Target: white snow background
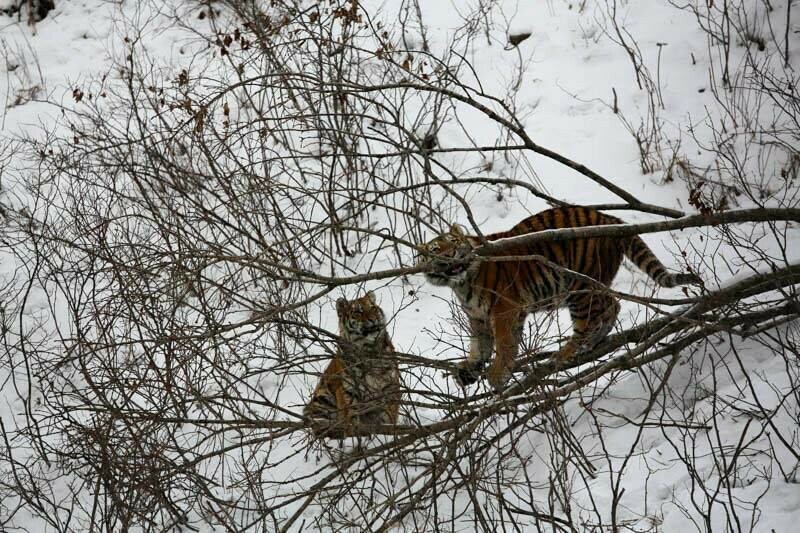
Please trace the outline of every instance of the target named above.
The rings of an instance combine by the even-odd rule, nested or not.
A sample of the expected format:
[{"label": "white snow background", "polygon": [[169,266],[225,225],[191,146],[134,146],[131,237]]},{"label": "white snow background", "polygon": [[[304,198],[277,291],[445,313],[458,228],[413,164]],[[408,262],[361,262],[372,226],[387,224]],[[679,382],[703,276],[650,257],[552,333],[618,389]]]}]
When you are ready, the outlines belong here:
[{"label": "white snow background", "polygon": [[[624,490],[617,520],[630,531],[726,531],[795,532],[800,522],[800,483],[795,476],[787,483],[780,471],[798,468],[790,452],[776,444],[774,454],[753,454],[736,487],[722,487],[715,465],[718,451],[752,438],[748,450],[767,450],[770,432],[746,416],[751,399],[741,394],[743,381],[774,414],[771,423],[797,436],[800,423],[797,396],[790,395],[790,379],[797,375],[756,340],[735,340],[740,363],[734,372],[716,373],[727,340],[719,339],[717,349],[687,349],[667,379],[673,402],[659,406],[652,418],[667,421],[666,427],[647,427],[639,440],[639,427],[621,417],[637,418],[647,404],[650,385],[640,372],[621,373],[603,390],[578,391],[563,407],[565,419],[587,457],[596,459],[596,477],[573,491],[568,512],[589,531],[604,531],[610,516],[602,527],[590,509],[610,510],[617,475]],[[643,175],[635,141],[611,108],[612,99],[635,126],[648,115],[646,93],[637,87],[634,65],[615,41],[604,15],[608,2],[548,0],[499,2],[486,12],[487,35],[474,40],[464,53],[485,93],[501,95],[518,83],[514,104],[529,136],[537,143],[580,162],[646,202],[693,212],[684,181],[668,180],[664,167]],[[204,2],[56,1],[56,8],[34,28],[0,14],[0,73],[0,137],[45,136],[63,127],[58,106],[77,107],[73,90],[88,92],[104,75],[108,86],[121,82],[118,68],[134,27],[140,30],[137,41],[170,80],[210,51],[194,33],[173,23],[175,10],[193,17],[192,29],[201,34],[211,32],[207,19],[197,19]],[[699,167],[710,164],[710,155],[695,147],[690,131],[705,139],[708,123],[724,118],[710,88],[710,55],[718,53],[691,14],[663,0],[643,1],[617,1],[624,28],[651,70],[658,70],[663,109],[658,110],[665,134]],[[320,327],[336,332],[334,299],[374,289],[389,317],[392,341],[399,351],[456,362],[463,356],[465,339],[458,337],[451,320],[451,290],[430,286],[417,274],[407,281],[373,282],[337,290],[312,305]],[[506,160],[501,153],[488,154],[490,165],[474,156],[455,153],[446,157],[458,174],[490,173],[495,177],[527,181],[554,197],[580,205],[619,202],[613,195],[572,170],[541,156]],[[305,434],[282,437],[246,464],[259,465],[265,501],[281,501],[332,472],[320,469],[338,453],[311,447]],[[712,284],[714,280],[703,269],[712,264],[723,284],[764,267],[750,264],[727,246],[720,246],[708,228],[644,235],[645,241],[671,270],[685,270],[680,251],[707,261],[698,271]],[[25,298],[19,325],[44,339],[55,330],[68,337],[71,313],[55,287],[23,283],[25,272],[7,248],[0,257],[5,284],[19,283]],[[523,189],[491,189],[466,186],[460,189],[484,233],[507,229],[522,218],[549,206]],[[39,389],[11,349],[0,363],[0,416],[7,431],[22,423],[26,402],[36,406]],[[477,3],[430,1],[420,3],[429,43],[434,53],[468,22],[461,15],[474,12]],[[540,502],[547,502],[552,458],[547,434],[534,431],[518,436],[530,493]],[[480,145],[494,145],[500,131],[477,112],[464,109],[459,116],[462,124],[444,123],[437,136],[441,148],[469,146],[461,127]],[[315,383],[311,375],[293,373],[287,376],[262,376],[257,385],[276,402],[298,414]],[[0,531],[52,531],[39,509],[9,492],[0,504]],[[14,164],[14,152],[1,154],[12,161],[0,178],[3,206],[35,212],[42,209],[21,187],[23,164]],[[442,495],[440,512],[453,518],[441,527],[464,532],[479,528],[467,493],[452,500]],[[673,445],[677,442],[697,446],[692,452],[707,486],[720,488],[712,503],[697,488]],[[230,527],[264,531],[276,529],[300,508],[302,499],[283,508],[266,523],[242,513]],[[613,282],[616,289],[650,296],[655,290],[643,274],[628,263]],[[772,2],[773,12],[754,0],[751,7],[759,28],[784,28],[787,2]],[[395,30],[401,2],[361,2],[374,19]],[[325,504],[314,503],[289,530],[327,529]],[[351,258],[348,267],[357,273],[398,267],[393,255]],[[417,375],[411,365],[402,368],[406,385],[417,379],[429,381],[457,396],[463,393],[442,372]],[[67,497],[73,478],[68,468],[40,465],[54,482],[55,498]],[[684,420],[690,411],[698,422],[713,420],[714,428],[693,430],[690,440],[668,422]],[[649,312],[632,302],[623,302],[619,328],[641,322]],[[791,65],[800,69],[799,4],[792,10]],[[211,468],[217,498],[240,497],[228,483],[230,473]],[[188,524],[205,531],[226,529],[209,525],[207,509],[187,508]],[[397,487],[410,482],[408,470],[377,472],[378,483]],[[775,159],[764,188],[783,192],[779,171],[786,161]],[[786,261],[800,257],[797,228],[788,229]],[[608,417],[601,443],[583,401],[591,401],[595,416]],[[734,70],[742,64],[748,42],[732,45],[730,63]],[[626,211],[615,213],[629,223],[662,219],[658,216]],[[393,529],[400,532],[426,529],[411,515]],[[551,526],[520,516],[521,530],[534,531]],[[515,47],[507,44],[507,35],[530,32],[531,36]],[[451,204],[451,221],[469,225],[464,212]],[[635,446],[631,461],[601,460],[604,448],[609,457],[624,457]],[[699,518],[709,505],[717,507],[708,525]],[[7,483],[14,470],[0,461],[0,475]],[[681,297],[681,290],[659,289],[659,297]],[[341,530],[369,529],[356,515],[352,525]],[[420,410],[423,421],[435,421],[439,412]],[[738,407],[716,415],[719,400]],[[569,319],[562,314],[559,322],[562,335],[569,331]],[[453,345],[437,342],[435,332],[442,330]],[[74,518],[71,528],[88,527],[86,518]],[[80,493],[90,503],[93,487],[84,487]],[[765,240],[761,246],[780,254],[778,246]],[[797,324],[781,326],[788,337]],[[306,364],[321,371],[324,360]],[[482,384],[468,391],[487,392]],[[406,266],[414,259],[407,250]]]}]

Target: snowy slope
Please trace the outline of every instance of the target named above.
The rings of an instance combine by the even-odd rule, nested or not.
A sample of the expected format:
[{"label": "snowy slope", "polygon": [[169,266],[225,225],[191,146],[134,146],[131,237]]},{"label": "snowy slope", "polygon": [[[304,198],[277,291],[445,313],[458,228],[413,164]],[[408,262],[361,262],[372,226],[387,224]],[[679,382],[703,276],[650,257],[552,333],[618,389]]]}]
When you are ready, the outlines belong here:
[{"label": "snowy slope", "polygon": [[[516,455],[484,467],[518,469],[507,478],[519,482],[506,497],[521,507],[531,498],[558,515],[567,507],[572,518],[587,531],[605,531],[612,517],[631,531],[792,531],[800,516],[800,490],[794,470],[786,481],[778,465],[792,465],[793,455],[784,445],[771,445],[769,428],[752,408],[754,394],[774,416],[769,423],[781,428],[797,426],[798,398],[790,391],[795,372],[766,350],[770,341],[721,338],[640,371],[620,372],[570,396],[559,415],[548,415],[517,434]],[[637,87],[634,64],[613,38],[602,2],[503,2],[475,24],[485,32],[463,51],[485,93],[503,96],[512,88],[514,108],[534,142],[580,162],[645,202],[692,212],[687,186],[680,180],[666,180],[665,167],[643,175],[636,143],[612,109],[613,101],[635,127],[647,113],[647,95]],[[0,15],[0,45],[6,57],[2,139],[45,135],[63,127],[58,106],[77,106],[75,93],[104,78],[103,87],[120,83],[127,39],[137,40],[170,80],[207,51],[192,32],[173,23],[175,9],[196,33],[209,34],[211,25],[194,2],[166,2],[158,14],[149,2],[59,1],[55,10],[34,29]],[[690,132],[707,141],[706,119],[716,120],[719,110],[707,78],[712,50],[692,14],[663,2],[620,2],[621,20],[652,72],[658,71],[663,107],[658,112],[665,134],[698,166],[710,164],[709,154],[699,152]],[[311,304],[310,314],[321,328],[336,331],[333,300],[372,288],[389,316],[393,342],[398,351],[455,362],[463,356],[468,341],[453,320],[451,291],[426,284],[420,274],[404,280],[379,280],[339,289]],[[311,486],[353,448],[351,442],[342,451],[310,447],[307,436],[296,432],[247,457],[230,457],[231,469],[246,464],[259,476],[260,498],[281,503]],[[582,204],[617,203],[615,196],[567,167],[535,154],[508,158],[498,151],[484,159],[473,154],[445,153],[440,158],[458,173],[528,181],[555,198]],[[715,242],[712,230],[698,229],[643,237],[669,267],[682,271],[681,251],[690,251],[687,261],[695,268],[698,255],[715,267],[722,283],[749,271],[746,258]],[[519,187],[507,189],[464,186],[459,188],[483,232],[502,230],[548,205]],[[458,119],[442,124],[437,137],[441,148],[496,145],[500,129],[474,110],[459,108]],[[432,53],[443,53],[467,22],[461,17],[475,6],[423,1],[421,8]],[[283,375],[257,375],[248,382],[264,391],[265,396],[298,414],[314,383],[313,376],[292,370]],[[42,323],[42,331],[69,331],[69,311],[63,298],[47,299],[48,290],[32,284],[21,315],[25,329]],[[7,429],[22,423],[28,376],[22,367],[3,363],[0,415]],[[454,499],[442,495],[439,505],[451,521],[442,527],[465,532],[479,528],[469,495],[461,491]],[[463,393],[443,371],[403,366],[405,385],[459,396]],[[377,491],[419,483],[415,466],[397,463],[375,473]],[[0,504],[4,527],[49,531],[35,507],[25,504],[17,514]],[[571,470],[563,483],[571,501],[554,503],[552,487],[565,455],[584,455],[589,467]],[[217,478],[212,494],[221,500],[254,497],[228,481],[237,477],[222,465],[208,466]],[[614,289],[649,296],[656,290],[629,264],[615,279]],[[356,273],[400,267],[395,255],[354,256],[347,265]],[[4,205],[37,208],[14,174],[3,176]],[[722,486],[718,460],[735,452],[748,455],[735,486]],[[271,523],[253,527],[247,511],[230,519],[237,526],[269,531],[301,509],[302,499],[281,508]],[[367,2],[364,9],[390,29],[402,16],[399,2]],[[327,525],[329,511],[322,501],[305,508],[291,530]],[[653,312],[626,300],[618,328],[640,323]],[[571,429],[574,450],[561,451],[546,430],[560,424]],[[443,412],[423,406],[406,412],[407,422],[428,423],[438,420]],[[25,278],[8,249],[1,256],[5,279],[15,283]],[[540,348],[553,349],[557,328],[566,335],[570,322],[563,312],[545,340],[531,339]],[[443,218],[469,226],[466,213],[451,201]],[[654,406],[648,403],[651,392],[665,374],[668,394]],[[519,518],[523,530],[558,530],[532,517]],[[654,215],[624,210],[618,215],[630,223],[660,219]],[[190,508],[190,522],[207,531],[207,509]],[[426,528],[413,514],[394,529],[407,532]],[[724,494],[710,503],[698,487],[697,478]],[[57,488],[66,496],[71,473],[59,471]],[[508,34],[531,33],[516,48],[507,44]],[[287,421],[289,417],[264,407],[259,415]],[[320,371],[326,362],[319,356],[302,369]],[[731,65],[743,62],[743,47],[732,48]],[[220,446],[240,442],[234,431],[220,438]],[[356,516],[343,530],[370,528]],[[791,340],[797,325],[780,326],[779,334]],[[660,298],[682,297],[680,290],[660,289]],[[785,20],[785,6],[776,7],[769,20]],[[493,420],[484,430],[501,433],[503,420]],[[762,246],[778,255],[780,249],[766,238]],[[690,470],[679,458],[689,455],[697,459]],[[796,245],[786,252],[790,262],[800,254]],[[649,424],[628,423],[646,412]],[[405,266],[413,262],[413,252],[403,250]],[[702,514],[711,505],[711,523],[703,523]],[[799,237],[795,228],[786,240],[796,244]],[[783,161],[769,162],[776,176]],[[252,366],[257,369],[260,356],[254,348]],[[387,220],[380,219],[380,229],[393,227]],[[90,501],[92,487],[80,491]],[[489,392],[484,384],[470,391]],[[422,40],[412,30],[407,38]],[[730,359],[732,341],[737,357]]]}]

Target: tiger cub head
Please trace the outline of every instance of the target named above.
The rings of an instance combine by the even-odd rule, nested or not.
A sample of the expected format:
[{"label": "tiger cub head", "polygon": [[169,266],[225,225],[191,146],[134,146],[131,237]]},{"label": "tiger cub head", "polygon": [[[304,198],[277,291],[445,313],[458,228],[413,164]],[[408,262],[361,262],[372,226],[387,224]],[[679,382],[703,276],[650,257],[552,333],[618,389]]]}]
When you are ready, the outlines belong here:
[{"label": "tiger cub head", "polygon": [[377,304],[374,294],[370,291],[363,297],[350,301],[340,297],[335,304],[339,322],[340,335],[350,342],[359,342],[375,340],[386,330],[386,321],[384,313]]},{"label": "tiger cub head", "polygon": [[473,239],[466,234],[460,225],[453,224],[447,232],[441,234],[425,244],[419,246],[420,255],[417,261],[417,266],[429,264],[433,267],[433,271],[425,273],[426,279],[435,286],[450,286],[462,282],[469,267],[469,263],[458,263],[467,257],[474,247]]}]

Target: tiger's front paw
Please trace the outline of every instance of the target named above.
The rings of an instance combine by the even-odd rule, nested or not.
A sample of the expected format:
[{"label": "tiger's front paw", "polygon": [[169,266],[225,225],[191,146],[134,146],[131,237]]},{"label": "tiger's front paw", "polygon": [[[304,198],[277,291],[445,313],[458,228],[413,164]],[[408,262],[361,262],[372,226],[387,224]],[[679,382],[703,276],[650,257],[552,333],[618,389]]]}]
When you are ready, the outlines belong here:
[{"label": "tiger's front paw", "polygon": [[570,341],[557,352],[553,357],[553,363],[556,368],[561,368],[567,365],[573,358],[578,351],[576,343]]},{"label": "tiger's front paw", "polygon": [[463,361],[457,366],[454,376],[455,380],[461,387],[465,387],[475,383],[481,378],[484,366],[483,363],[476,364]]},{"label": "tiger's front paw", "polygon": [[506,365],[498,364],[495,362],[490,367],[487,372],[487,379],[495,392],[501,391],[509,380],[511,376],[511,372]]},{"label": "tiger's front paw", "polygon": [[323,439],[342,440],[348,435],[341,423],[337,423],[329,420],[317,419],[311,419],[310,427],[312,435],[315,439]]}]

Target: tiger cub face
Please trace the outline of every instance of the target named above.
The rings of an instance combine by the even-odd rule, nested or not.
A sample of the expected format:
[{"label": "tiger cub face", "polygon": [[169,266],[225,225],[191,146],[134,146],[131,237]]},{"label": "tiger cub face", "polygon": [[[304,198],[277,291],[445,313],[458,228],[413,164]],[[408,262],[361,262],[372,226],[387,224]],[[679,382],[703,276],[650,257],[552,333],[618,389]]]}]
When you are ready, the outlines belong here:
[{"label": "tiger cub face", "polygon": [[386,319],[383,311],[377,304],[375,295],[370,291],[363,297],[350,301],[340,297],[336,303],[336,309],[339,322],[340,335],[350,342],[357,343],[369,342],[378,338],[386,330]]},{"label": "tiger cub face", "polygon": [[433,271],[425,273],[426,279],[435,286],[452,286],[463,282],[469,267],[469,263],[460,263],[471,251],[474,246],[473,240],[464,231],[460,225],[453,224],[447,232],[441,234],[425,244],[419,246],[420,254],[417,262],[417,266],[429,264],[433,267]]}]

